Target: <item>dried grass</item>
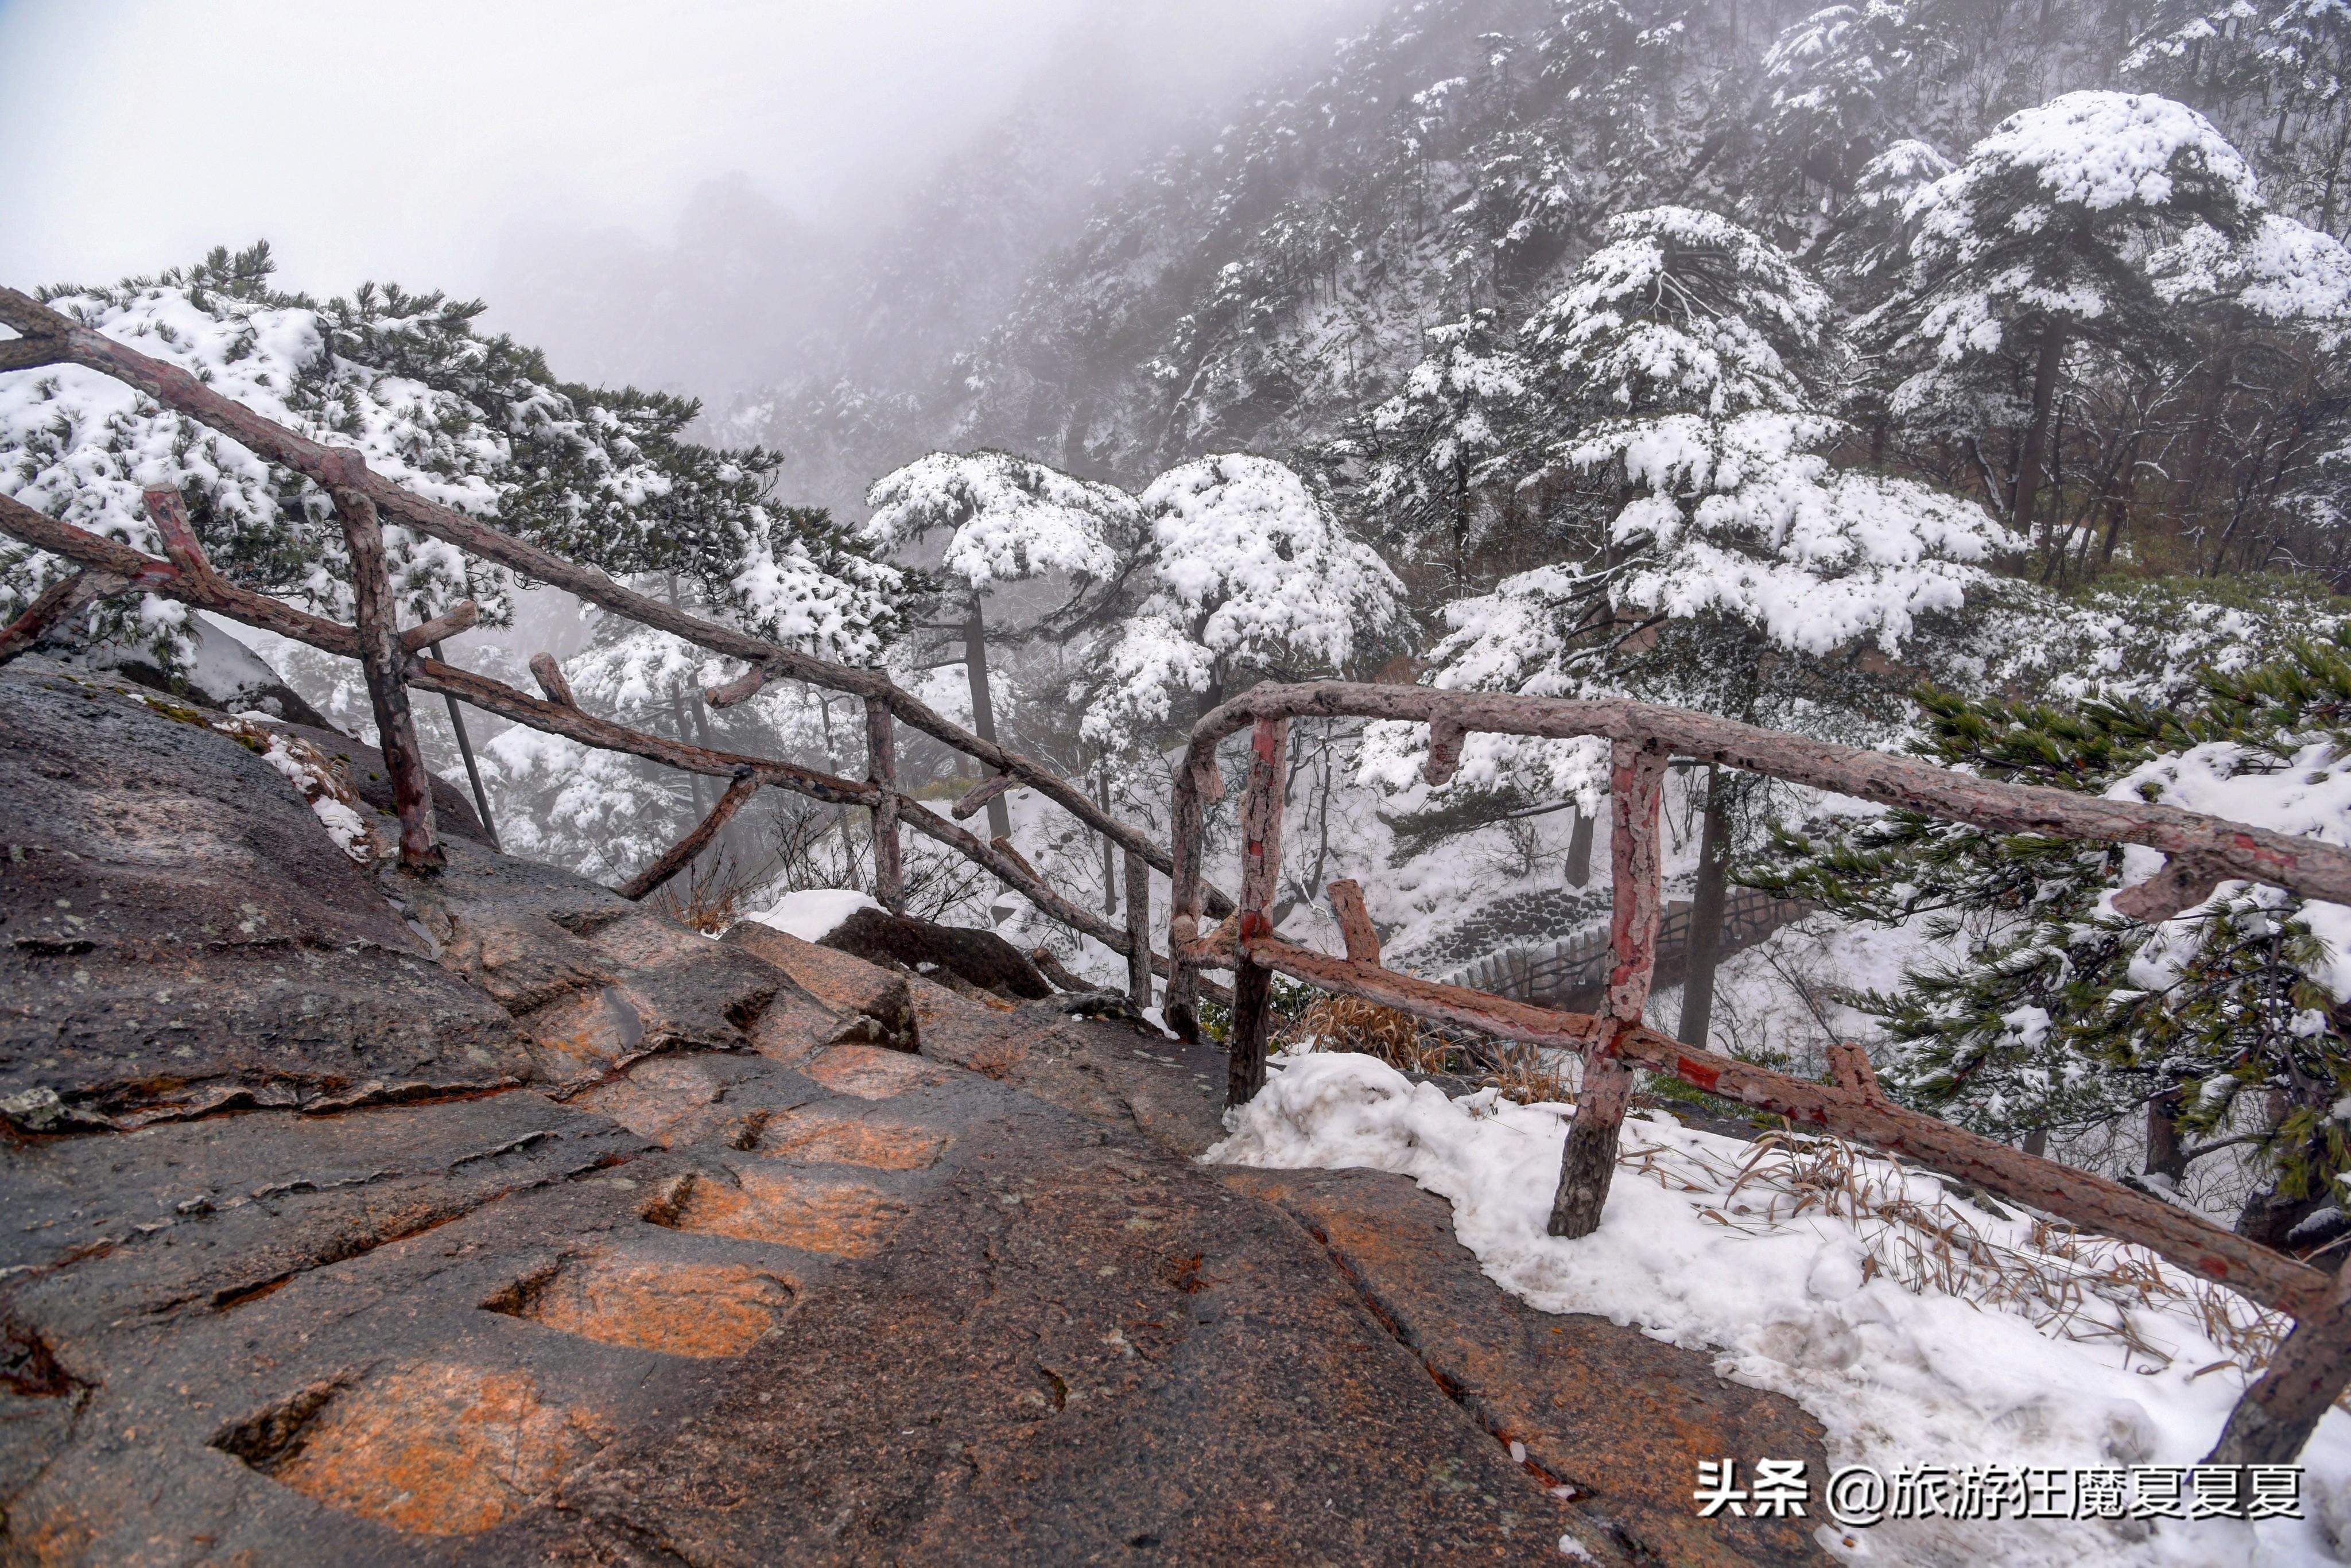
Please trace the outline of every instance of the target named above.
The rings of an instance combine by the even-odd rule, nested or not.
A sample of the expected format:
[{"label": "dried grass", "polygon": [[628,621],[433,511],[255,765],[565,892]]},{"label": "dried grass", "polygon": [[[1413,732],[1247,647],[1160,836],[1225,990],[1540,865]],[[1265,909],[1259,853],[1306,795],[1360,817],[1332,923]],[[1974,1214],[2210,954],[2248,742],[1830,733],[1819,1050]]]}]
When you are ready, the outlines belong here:
[{"label": "dried grass", "polygon": [[1282,1036],[1282,1043],[1294,1050],[1355,1052],[1369,1055],[1405,1072],[1458,1076],[1499,1090],[1501,1098],[1521,1104],[1568,1102],[1573,1094],[1563,1053],[1474,1037],[1435,1032],[1411,1015],[1354,996],[1327,995],[1317,998]]},{"label": "dried grass", "polygon": [[705,867],[690,867],[650,895],[649,904],[672,919],[707,935],[720,935],[739,919],[738,903],[749,890],[726,862]]},{"label": "dried grass", "polygon": [[1425,1038],[1419,1021],[1408,1013],[1347,994],[1318,997],[1281,1038],[1292,1050],[1314,1050],[1366,1054],[1406,1072],[1434,1073],[1448,1071],[1453,1049],[1448,1042]]},{"label": "dried grass", "polygon": [[1995,1217],[1953,1199],[1948,1185],[1923,1201],[1899,1169],[1836,1138],[1770,1132],[1756,1138],[1740,1164],[1708,1152],[1640,1143],[1637,1122],[1628,1122],[1619,1165],[1674,1190],[1715,1197],[1699,1213],[1727,1229],[1751,1235],[1770,1234],[1813,1214],[1845,1220],[1862,1239],[1865,1278],[1885,1275],[1916,1294],[1935,1291],[1983,1307],[2016,1312],[2054,1337],[2120,1345],[2141,1364],[2170,1365],[2170,1354],[2146,1338],[2132,1314],[2161,1310],[2191,1317],[2231,1359],[2197,1369],[2197,1376],[2232,1364],[2252,1373],[2264,1364],[2290,1323],[2227,1291],[2163,1265],[2148,1249],[2032,1216],[2022,1245],[1994,1239],[1985,1228]]}]

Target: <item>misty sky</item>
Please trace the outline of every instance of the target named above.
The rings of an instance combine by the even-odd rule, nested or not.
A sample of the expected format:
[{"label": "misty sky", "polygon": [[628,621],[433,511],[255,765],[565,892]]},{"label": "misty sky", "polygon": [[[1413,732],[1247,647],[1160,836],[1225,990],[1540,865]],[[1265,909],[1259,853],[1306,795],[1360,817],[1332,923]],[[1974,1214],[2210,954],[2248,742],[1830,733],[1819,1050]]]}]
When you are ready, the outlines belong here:
[{"label": "misty sky", "polygon": [[[507,0],[354,5],[321,0],[0,0],[0,280],[18,287],[103,280],[193,260],[212,245],[271,240],[284,285],[332,294],[371,277],[489,297],[493,324],[558,338],[580,329],[569,316],[534,322],[528,287],[602,242],[666,245],[695,196],[716,183],[779,217],[849,236],[872,226],[938,162],[1029,90],[1057,91],[1076,72],[1133,76],[1134,100],[1185,106],[1259,78],[1274,49],[1330,38],[1369,5],[1339,0],[665,0],[658,5]],[[587,370],[669,381],[671,367],[625,364]]]}]

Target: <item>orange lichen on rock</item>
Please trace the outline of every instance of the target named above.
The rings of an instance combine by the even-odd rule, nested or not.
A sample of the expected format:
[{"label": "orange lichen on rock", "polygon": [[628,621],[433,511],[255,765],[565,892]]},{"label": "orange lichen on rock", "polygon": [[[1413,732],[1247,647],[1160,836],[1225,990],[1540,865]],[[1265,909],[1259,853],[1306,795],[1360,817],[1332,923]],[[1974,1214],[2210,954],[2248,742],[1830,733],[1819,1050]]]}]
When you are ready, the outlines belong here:
[{"label": "orange lichen on rock", "polygon": [[872,1186],[815,1179],[787,1169],[751,1167],[737,1171],[736,1185],[697,1172],[666,1190],[644,1213],[648,1220],[680,1229],[784,1245],[808,1251],[846,1257],[863,1257],[877,1252],[910,1212],[908,1205]]},{"label": "orange lichen on rock", "polygon": [[718,1108],[723,1087],[706,1067],[689,1057],[653,1056],[636,1062],[624,1076],[590,1087],[569,1101],[577,1107],[611,1117],[630,1131],[667,1146],[697,1138],[726,1114]]},{"label": "orange lichen on rock", "polygon": [[773,1270],[736,1264],[681,1264],[601,1250],[566,1259],[551,1274],[522,1282],[486,1303],[490,1309],[601,1343],[697,1358],[729,1358],[746,1351],[789,1312],[797,1293],[795,1283]]},{"label": "orange lichen on rock", "polygon": [[599,1076],[620,1062],[646,1050],[647,1019],[653,1012],[624,986],[614,984],[590,990],[574,991],[516,1019],[535,1044],[534,1055],[545,1078],[558,1083]]},{"label": "orange lichen on rock", "polygon": [[373,1520],[406,1533],[469,1536],[487,1530],[550,1492],[559,1479],[611,1439],[611,1424],[599,1413],[548,1404],[529,1373],[426,1363],[412,1364],[335,1397],[304,1430],[299,1448],[271,1469],[274,1479],[327,1506]]},{"label": "orange lichen on rock", "polygon": [[822,1051],[803,1070],[809,1076],[836,1092],[869,1100],[885,1099],[913,1088],[935,1085],[946,1082],[946,1071],[935,1064],[899,1052],[866,1045],[840,1045]]},{"label": "orange lichen on rock", "polygon": [[767,1123],[756,1146],[760,1154],[800,1163],[845,1165],[899,1171],[925,1169],[935,1164],[952,1139],[948,1134],[914,1124],[863,1118],[825,1105],[803,1109]]}]

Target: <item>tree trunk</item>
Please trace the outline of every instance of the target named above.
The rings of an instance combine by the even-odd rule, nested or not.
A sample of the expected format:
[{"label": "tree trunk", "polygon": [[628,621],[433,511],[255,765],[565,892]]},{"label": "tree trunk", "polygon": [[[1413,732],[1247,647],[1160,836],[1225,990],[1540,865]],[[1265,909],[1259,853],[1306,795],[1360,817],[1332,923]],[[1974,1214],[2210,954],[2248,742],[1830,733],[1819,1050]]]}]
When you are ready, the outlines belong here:
[{"label": "tree trunk", "polygon": [[[992,744],[998,741],[987,674],[983,615],[980,599],[975,592],[965,625],[965,649],[975,734]],[[989,840],[1010,837],[1008,809],[1001,794],[987,802],[987,816]]]},{"label": "tree trunk", "polygon": [[[483,781],[458,701],[454,695],[444,694],[451,724],[484,829],[494,851],[499,846]],[[437,641],[429,646],[435,661],[446,663],[442,644]]]},{"label": "tree trunk", "polygon": [[1457,592],[1467,592],[1466,547],[1468,526],[1469,498],[1468,471],[1466,465],[1457,463],[1455,476],[1456,487],[1452,522],[1454,581]]},{"label": "tree trunk", "polygon": [[1708,1040],[1726,902],[1729,852],[1729,789],[1719,768],[1708,767],[1699,863],[1687,939],[1687,973],[1677,1038],[1683,1043],[1704,1047]]},{"label": "tree trunk", "polygon": [[2054,397],[2067,333],[2064,324],[2052,320],[2043,330],[2034,382],[2032,416],[2020,456],[2011,499],[2011,520],[2016,530],[2029,541],[2039,493]]},{"label": "tree trunk", "polygon": [[2233,333],[2227,338],[2217,353],[2195,417],[2184,484],[2184,499],[2192,509],[2205,486],[2215,431],[2223,414],[2229,385],[2232,380],[2237,346]]},{"label": "tree trunk", "polygon": [[1580,807],[1576,811],[1566,862],[1566,881],[1571,887],[1583,888],[1589,884],[1592,850],[1594,832],[1594,819],[1581,811]]},{"label": "tree trunk", "polygon": [[[683,743],[693,744],[694,740],[685,715],[684,703],[677,689],[674,686],[666,695],[675,737]],[[712,803],[705,795],[704,777],[699,774],[689,775],[689,782],[696,817],[707,814]]]},{"label": "tree trunk", "polygon": [[2187,1175],[2186,1146],[2179,1134],[2178,1118],[2185,1107],[2184,1090],[2176,1086],[2147,1102],[2146,1109],[2146,1152],[2142,1168],[2147,1176],[2166,1177],[2175,1187]]},{"label": "tree trunk", "polygon": [[2126,452],[2123,468],[2112,504],[2109,525],[2104,539],[2101,556],[2101,569],[2109,568],[2120,538],[2126,528],[2135,488],[2139,437],[2134,435]]},{"label": "tree trunk", "polygon": [[[1102,839],[1102,873],[1104,883],[1102,911],[1105,915],[1115,915],[1118,911],[1117,876],[1119,847],[1105,834]],[[1106,768],[1098,773],[1097,785],[1098,800],[1106,814],[1109,810],[1109,799],[1107,771]]]}]

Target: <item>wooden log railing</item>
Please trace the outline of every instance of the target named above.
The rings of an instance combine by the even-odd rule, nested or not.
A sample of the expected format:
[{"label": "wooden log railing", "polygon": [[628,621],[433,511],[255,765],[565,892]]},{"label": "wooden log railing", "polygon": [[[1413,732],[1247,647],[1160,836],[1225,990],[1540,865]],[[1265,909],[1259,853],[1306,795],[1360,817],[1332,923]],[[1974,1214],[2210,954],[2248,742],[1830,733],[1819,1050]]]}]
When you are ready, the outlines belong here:
[{"label": "wooden log railing", "polygon": [[[2241,1465],[2289,1459],[2351,1379],[2351,1264],[2339,1280],[2160,1199],[1891,1103],[1862,1063],[1841,1053],[1836,1084],[1817,1084],[1672,1040],[1644,1024],[1662,902],[1659,800],[1668,758],[1686,757],[2006,832],[2142,844],[2163,851],[2182,871],[2132,902],[2136,918],[2164,919],[2216,878],[2255,880],[2329,903],[2351,903],[2351,852],[2322,842],[2165,806],[2004,783],[1945,771],[1917,761],[1625,700],[1584,701],[1329,682],[1258,687],[1199,719],[1174,782],[1168,1019],[1196,1037],[1198,972],[1204,966],[1234,968],[1228,1102],[1238,1106],[1262,1087],[1271,973],[1500,1038],[1577,1051],[1584,1068],[1548,1228],[1555,1237],[1580,1238],[1598,1227],[1635,1067],[1897,1155],[2063,1219],[2144,1247],[2298,1322],[2241,1404],[2208,1462]],[[1287,724],[1301,716],[1381,718],[1430,724],[1429,779],[1449,777],[1468,733],[1605,737],[1612,747],[1612,970],[1599,1016],[1561,1012],[1388,971],[1350,928],[1348,958],[1318,953],[1276,937],[1265,915],[1280,876],[1280,822]],[[1205,937],[1199,931],[1205,802],[1215,791],[1217,746],[1246,728],[1253,734],[1244,803],[1239,918]]]},{"label": "wooden log railing", "polygon": [[[0,371],[68,362],[108,374],[139,390],[160,404],[220,432],[262,458],[299,474],[331,493],[345,488],[371,501],[381,517],[699,647],[750,667],[705,695],[716,706],[747,699],[768,679],[787,678],[883,703],[897,719],[1043,794],[1087,825],[1172,876],[1173,851],[1096,804],[1084,791],[1043,764],[956,725],[876,670],[841,665],[702,617],[618,583],[601,569],[570,560],[429,500],[368,469],[354,452],[324,445],[213,390],[176,365],[147,355],[11,288],[0,287],[0,321],[24,336],[1,346]],[[1232,908],[1227,896],[1211,889],[1205,896],[1217,914]]]},{"label": "wooden log railing", "polygon": [[[561,697],[541,697],[419,653],[416,635],[429,625],[401,632],[402,685],[444,695],[493,715],[593,747],[632,755],[686,772],[737,781],[744,778],[830,803],[867,807],[888,839],[884,869],[894,860],[894,826],[903,824],[979,864],[1051,917],[1130,958],[1136,937],[1129,929],[1071,901],[1015,855],[1001,852],[896,788],[893,745],[883,741],[887,727],[872,716],[894,712],[885,702],[869,705],[869,739],[876,779],[859,782],[775,759],[714,749],[632,728],[580,708],[552,660],[534,661],[534,676]],[[145,592],[177,601],[345,657],[360,658],[362,640],[358,629],[314,615],[229,582],[206,562],[190,535],[187,564],[159,559],[45,515],[9,497],[0,496],[0,533],[64,559],[112,592]],[[1167,961],[1151,953],[1152,967],[1174,972]]]}]

